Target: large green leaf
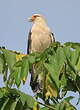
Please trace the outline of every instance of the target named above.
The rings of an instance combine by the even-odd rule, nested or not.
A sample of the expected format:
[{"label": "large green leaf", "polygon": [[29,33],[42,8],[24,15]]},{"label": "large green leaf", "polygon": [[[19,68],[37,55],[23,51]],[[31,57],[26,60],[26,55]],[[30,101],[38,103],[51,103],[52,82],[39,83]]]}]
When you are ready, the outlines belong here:
[{"label": "large green leaf", "polygon": [[[64,47],[63,49],[64,49],[64,53],[66,57],[66,62],[69,68],[68,69],[70,69],[70,71],[72,71],[75,74],[77,73],[75,64],[77,59],[76,59],[77,57],[75,57],[75,54],[72,52],[72,50],[70,50],[70,47]],[[76,58],[74,59],[74,57]],[[72,56],[74,56],[72,57]],[[73,60],[75,60],[73,61]],[[75,62],[74,62],[75,61]],[[74,63],[74,64],[73,63]]]},{"label": "large green leaf", "polygon": [[65,60],[65,56],[62,48],[60,48],[62,47],[58,48],[55,55],[49,57],[51,58],[51,59],[49,63],[45,63],[44,65],[51,74],[52,77],[56,83],[57,87],[59,87],[59,76],[64,64]]},{"label": "large green leaf", "polygon": [[59,93],[58,89],[52,77],[51,76],[50,74],[48,77],[47,75],[47,86],[46,84],[47,88],[47,94],[46,95],[50,94],[49,98],[50,97],[56,97],[54,98],[58,97]]},{"label": "large green leaf", "polygon": [[24,57],[22,60],[22,62],[21,72],[20,76],[22,81],[25,82],[29,71],[29,64],[28,59]]},{"label": "large green leaf", "polygon": [[[79,91],[80,94],[80,83],[79,85],[80,79],[80,43],[76,43],[68,42],[69,43],[65,43],[64,46],[59,43],[54,43],[48,48],[43,52],[39,53],[34,53],[27,55],[26,56],[22,54],[21,56],[20,52],[18,55],[17,53],[10,51],[6,49],[0,49],[1,53],[0,54],[0,72],[3,73],[4,73],[4,81],[7,81],[7,78],[10,82],[11,78],[14,83],[15,80],[15,84],[19,87],[21,83],[21,79],[24,83],[26,79],[28,74],[29,69],[34,65],[32,64],[37,65],[35,68],[37,72],[37,75],[42,75],[43,82],[45,82],[45,80],[44,76],[46,76],[47,79],[46,82],[46,91],[47,89],[46,95],[50,95],[49,96],[48,98],[52,98],[55,100],[54,96],[57,98],[60,89],[65,92],[69,91]],[[19,110],[17,109],[24,110],[37,110],[37,108],[35,105],[35,101],[32,97],[21,92],[15,89],[11,89],[7,88],[8,89],[3,88],[1,89],[0,90],[0,110]],[[69,101],[72,98],[70,97],[59,102],[58,103],[56,98],[56,105],[53,101],[52,105],[49,105],[54,108],[56,109],[54,110],[75,110],[75,108],[71,105]],[[51,110],[51,107],[50,109],[47,107],[41,108],[43,110]],[[8,67],[10,71],[9,75],[5,74],[9,72],[6,72],[6,70],[8,70]],[[52,76],[51,77],[47,77],[47,73],[48,73]],[[41,91],[42,96],[43,95],[43,91]],[[16,58],[16,54],[17,54],[17,60]],[[66,70],[65,67],[65,63],[66,65]],[[46,75],[43,75],[44,73]],[[10,77],[8,78],[7,76],[8,76]],[[42,97],[41,97],[42,99],[44,98]],[[42,72],[43,74],[41,74]],[[44,87],[43,85],[42,87]]]},{"label": "large green leaf", "polygon": [[12,77],[10,78],[15,80],[15,84],[17,85],[18,88],[20,86],[21,80],[20,73],[21,75],[21,67],[14,67],[13,72],[11,76]]},{"label": "large green leaf", "polygon": [[16,54],[11,51],[4,49],[2,49],[3,53],[5,57],[6,63],[7,63],[10,70],[11,72],[13,68],[14,63],[15,65],[16,59]]}]

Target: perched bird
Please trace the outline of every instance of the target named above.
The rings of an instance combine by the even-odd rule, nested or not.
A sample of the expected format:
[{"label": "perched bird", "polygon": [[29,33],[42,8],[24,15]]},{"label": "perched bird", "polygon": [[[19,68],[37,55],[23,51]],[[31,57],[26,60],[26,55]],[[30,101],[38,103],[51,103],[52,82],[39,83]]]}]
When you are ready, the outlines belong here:
[{"label": "perched bird", "polygon": [[[28,38],[27,53],[30,54],[28,53],[38,52],[42,52],[43,51],[50,46],[51,43],[55,41],[54,34],[51,32],[49,27],[48,27],[45,19],[42,15],[38,14],[36,14],[32,15],[29,19],[28,17],[28,20],[33,23],[32,27],[29,33]],[[38,86],[40,86],[38,82],[37,81],[33,82],[33,76],[34,72],[31,72],[31,81],[30,85],[31,85],[33,91],[37,91],[40,87]]]}]

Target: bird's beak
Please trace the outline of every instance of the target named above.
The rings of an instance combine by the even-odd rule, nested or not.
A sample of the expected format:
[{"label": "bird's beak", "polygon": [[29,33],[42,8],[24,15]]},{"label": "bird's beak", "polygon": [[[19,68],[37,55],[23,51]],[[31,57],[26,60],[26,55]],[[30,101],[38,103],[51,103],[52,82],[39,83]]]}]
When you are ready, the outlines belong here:
[{"label": "bird's beak", "polygon": [[32,17],[29,17],[28,20],[30,22],[32,22]]}]

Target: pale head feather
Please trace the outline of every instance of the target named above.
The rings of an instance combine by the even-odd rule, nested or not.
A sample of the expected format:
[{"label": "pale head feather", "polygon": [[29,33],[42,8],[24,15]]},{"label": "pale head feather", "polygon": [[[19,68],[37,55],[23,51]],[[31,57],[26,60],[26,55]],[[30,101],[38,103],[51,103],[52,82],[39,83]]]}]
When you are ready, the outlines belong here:
[{"label": "pale head feather", "polygon": [[32,16],[28,18],[28,22],[29,21],[33,23],[32,30],[39,30],[40,28],[40,31],[42,27],[42,31],[47,30],[45,31],[50,31],[49,27],[47,25],[45,18],[40,14],[33,14]]},{"label": "pale head feather", "polygon": [[28,18],[28,21],[35,23],[36,22],[46,22],[44,17],[40,14],[33,14],[32,16]]}]

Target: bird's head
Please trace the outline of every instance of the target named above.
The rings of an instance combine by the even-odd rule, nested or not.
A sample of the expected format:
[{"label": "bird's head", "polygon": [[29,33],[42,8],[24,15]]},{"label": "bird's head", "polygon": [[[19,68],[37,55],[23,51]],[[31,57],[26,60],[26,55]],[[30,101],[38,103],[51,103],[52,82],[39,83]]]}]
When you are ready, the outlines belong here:
[{"label": "bird's head", "polygon": [[42,21],[44,19],[42,15],[38,14],[33,14],[32,16],[28,18],[29,23],[30,22],[34,22],[33,23],[36,21]]}]

